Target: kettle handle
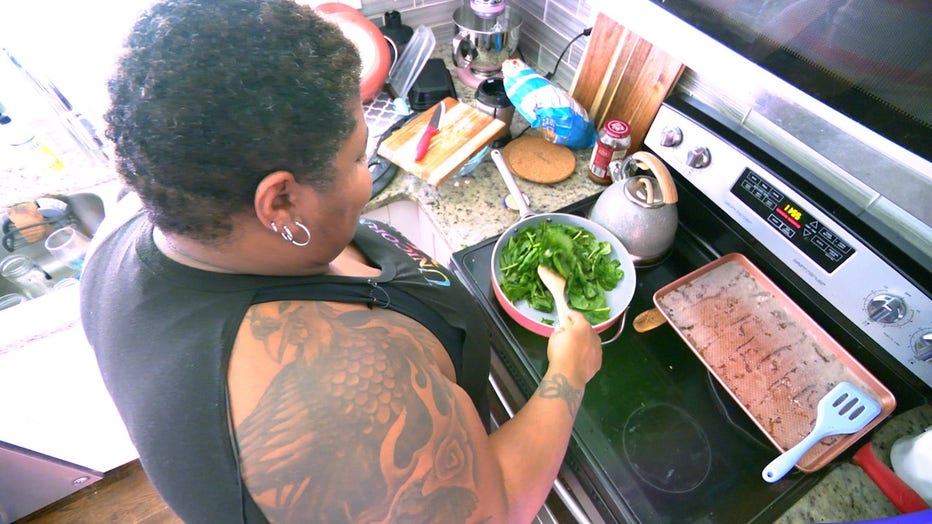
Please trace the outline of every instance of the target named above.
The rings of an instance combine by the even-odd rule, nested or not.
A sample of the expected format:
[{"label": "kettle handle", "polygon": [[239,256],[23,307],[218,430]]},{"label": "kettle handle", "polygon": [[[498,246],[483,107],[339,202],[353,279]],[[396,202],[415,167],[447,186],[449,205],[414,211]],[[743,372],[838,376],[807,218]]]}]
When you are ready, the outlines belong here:
[{"label": "kettle handle", "polygon": [[646,151],[637,151],[631,155],[631,159],[646,166],[656,177],[659,183],[664,204],[675,204],[678,200],[678,196],[674,181],[669,171],[660,159],[651,153]]},{"label": "kettle handle", "polygon": [[652,205],[654,201],[654,193],[653,184],[648,177],[638,177],[637,183],[643,188],[646,196],[645,202],[648,206]]}]

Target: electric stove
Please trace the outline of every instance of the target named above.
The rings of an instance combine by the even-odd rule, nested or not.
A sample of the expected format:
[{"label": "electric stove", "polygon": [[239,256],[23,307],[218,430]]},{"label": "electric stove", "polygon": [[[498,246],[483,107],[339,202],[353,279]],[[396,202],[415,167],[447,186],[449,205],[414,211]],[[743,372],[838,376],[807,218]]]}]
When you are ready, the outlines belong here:
[{"label": "electric stove", "polygon": [[[928,269],[846,213],[833,209],[837,202],[807,183],[805,177],[741,136],[718,125],[689,100],[668,100],[644,141],[647,148],[666,161],[678,186],[680,223],[673,246],[665,257],[650,266],[636,267],[636,291],[626,319],[653,307],[653,294],[659,288],[725,254],[743,253],[895,394],[898,412],[932,399],[932,354],[926,353],[932,322],[928,285]],[[579,521],[674,523],[701,522],[770,522],[785,511],[840,461],[847,459],[855,446],[824,469],[807,474],[795,470],[773,485],[762,481],[761,471],[779,452],[668,324],[640,334],[627,324],[618,339],[604,346],[603,366],[587,387],[558,487],[569,493],[572,518]],[[491,259],[496,237],[453,254],[454,268],[485,310],[493,335],[493,381],[507,402],[519,405],[533,393],[546,369],[546,339],[522,328],[499,307],[491,287]],[[560,211],[585,216],[597,198],[597,194]],[[789,204],[797,218],[781,216],[778,210]],[[815,242],[803,233],[805,227],[816,232]],[[605,340],[616,332],[613,326],[602,335]],[[840,240],[832,246],[825,247],[825,238]],[[770,191],[764,199],[761,187]]]}]

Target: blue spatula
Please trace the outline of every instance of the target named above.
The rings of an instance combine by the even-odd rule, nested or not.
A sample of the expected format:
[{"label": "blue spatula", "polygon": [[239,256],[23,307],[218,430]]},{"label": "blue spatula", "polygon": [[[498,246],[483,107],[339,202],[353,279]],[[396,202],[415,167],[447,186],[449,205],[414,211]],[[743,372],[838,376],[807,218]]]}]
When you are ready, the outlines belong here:
[{"label": "blue spatula", "polygon": [[881,407],[877,401],[849,382],[840,382],[818,402],[816,422],[811,432],[797,444],[780,455],[763,469],[762,476],[765,481],[772,483],[784,477],[812,447],[822,439],[828,436],[854,433],[862,429],[881,412]]}]

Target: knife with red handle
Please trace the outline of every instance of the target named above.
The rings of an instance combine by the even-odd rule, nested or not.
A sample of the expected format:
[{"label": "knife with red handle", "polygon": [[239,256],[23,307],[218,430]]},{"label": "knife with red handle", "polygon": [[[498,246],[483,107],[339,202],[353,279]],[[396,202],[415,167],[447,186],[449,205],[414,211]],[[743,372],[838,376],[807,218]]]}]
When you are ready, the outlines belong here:
[{"label": "knife with red handle", "polygon": [[415,160],[417,162],[423,159],[429,148],[431,140],[439,131],[440,124],[444,111],[444,104],[440,101],[434,111],[416,147]]}]

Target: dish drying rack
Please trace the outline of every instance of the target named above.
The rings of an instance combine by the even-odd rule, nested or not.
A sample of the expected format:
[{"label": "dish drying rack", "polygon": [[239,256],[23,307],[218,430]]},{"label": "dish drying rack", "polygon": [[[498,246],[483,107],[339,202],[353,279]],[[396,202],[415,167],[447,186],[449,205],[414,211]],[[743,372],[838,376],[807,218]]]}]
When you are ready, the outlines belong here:
[{"label": "dish drying rack", "polygon": [[50,231],[68,226],[79,227],[78,221],[66,203],[51,199],[38,199],[39,209],[45,220],[22,227],[16,226],[5,213],[2,217],[2,246],[7,252],[12,253],[30,244],[23,234],[25,230],[39,227],[50,226]]}]

